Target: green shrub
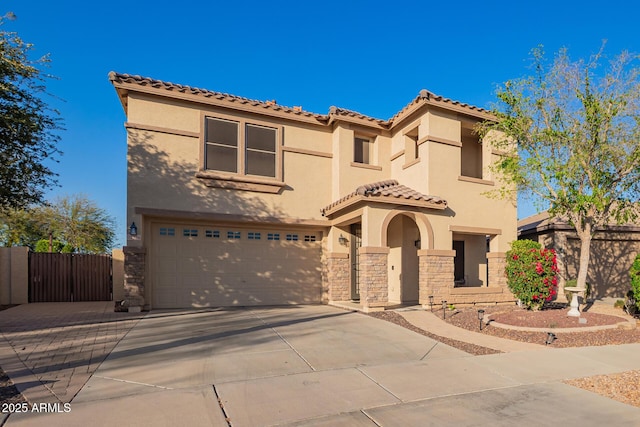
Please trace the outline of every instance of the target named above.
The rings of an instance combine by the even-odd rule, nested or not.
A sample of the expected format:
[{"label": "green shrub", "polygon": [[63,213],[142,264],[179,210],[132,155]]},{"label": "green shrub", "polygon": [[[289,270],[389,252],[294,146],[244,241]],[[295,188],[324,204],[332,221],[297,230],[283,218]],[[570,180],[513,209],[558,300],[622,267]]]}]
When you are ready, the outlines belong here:
[{"label": "green shrub", "polygon": [[75,248],[69,244],[66,244],[62,247],[61,252],[62,253],[75,253]]},{"label": "green shrub", "polygon": [[640,254],[638,254],[635,259],[631,267],[629,272],[631,281],[631,291],[636,302],[637,309],[640,309]]},{"label": "green shrub", "polygon": [[614,304],[614,308],[624,308],[625,304],[624,300],[617,300]]},{"label": "green shrub", "polygon": [[509,288],[516,298],[528,309],[541,309],[545,302],[552,300],[557,293],[557,265],[555,251],[551,249],[542,249],[539,243],[529,240],[518,240],[511,243],[512,249],[506,253],[506,271]]},{"label": "green shrub", "polygon": [[[35,248],[35,252],[46,253],[50,252],[50,241],[47,239],[42,239],[37,242]],[[57,240],[53,240],[51,247],[51,252],[56,253],[60,253],[63,248],[64,244]]]}]

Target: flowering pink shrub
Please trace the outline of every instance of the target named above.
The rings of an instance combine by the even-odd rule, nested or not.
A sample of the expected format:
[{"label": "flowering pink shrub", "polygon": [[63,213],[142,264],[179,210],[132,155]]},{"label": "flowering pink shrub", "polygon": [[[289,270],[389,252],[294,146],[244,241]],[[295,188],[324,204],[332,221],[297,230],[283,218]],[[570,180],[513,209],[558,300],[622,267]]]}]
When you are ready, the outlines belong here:
[{"label": "flowering pink shrub", "polygon": [[551,301],[557,294],[557,279],[556,274],[558,270],[556,255],[554,249],[542,249],[539,243],[529,240],[512,241],[512,249],[507,252],[507,260],[506,271],[509,289],[520,302],[529,309],[541,309],[545,302]]}]

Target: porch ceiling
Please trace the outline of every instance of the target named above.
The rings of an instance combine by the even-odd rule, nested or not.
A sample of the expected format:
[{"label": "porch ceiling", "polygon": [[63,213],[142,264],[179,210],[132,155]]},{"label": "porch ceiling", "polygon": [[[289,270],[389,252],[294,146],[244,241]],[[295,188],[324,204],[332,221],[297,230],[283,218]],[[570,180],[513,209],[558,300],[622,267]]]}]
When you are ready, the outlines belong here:
[{"label": "porch ceiling", "polygon": [[362,202],[367,202],[388,203],[397,206],[405,206],[422,207],[431,209],[444,210],[447,206],[447,202],[443,199],[438,197],[423,194],[406,186],[400,184],[395,180],[387,180],[360,186],[353,192],[334,202],[321,210],[323,216],[328,217],[356,204]]}]

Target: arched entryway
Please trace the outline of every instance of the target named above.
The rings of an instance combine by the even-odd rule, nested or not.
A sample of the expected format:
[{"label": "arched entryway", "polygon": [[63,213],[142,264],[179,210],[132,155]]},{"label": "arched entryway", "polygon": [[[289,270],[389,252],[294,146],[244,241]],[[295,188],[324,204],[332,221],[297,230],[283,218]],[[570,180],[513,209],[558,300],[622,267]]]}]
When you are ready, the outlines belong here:
[{"label": "arched entryway", "polygon": [[419,263],[418,250],[424,246],[429,247],[432,240],[429,232],[432,228],[424,216],[416,212],[394,211],[389,213],[383,224],[383,241],[389,249],[387,268],[388,272],[388,301],[392,304],[410,304],[419,302]]}]

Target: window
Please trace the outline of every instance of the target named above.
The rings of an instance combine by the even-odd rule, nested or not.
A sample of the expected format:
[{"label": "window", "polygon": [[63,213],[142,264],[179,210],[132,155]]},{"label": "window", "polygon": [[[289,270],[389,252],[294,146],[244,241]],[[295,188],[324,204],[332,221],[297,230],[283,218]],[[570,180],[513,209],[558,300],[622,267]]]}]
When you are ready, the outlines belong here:
[{"label": "window", "polygon": [[162,236],[175,236],[175,228],[170,228],[162,227],[161,229],[160,227],[159,234]]},{"label": "window", "polygon": [[468,177],[482,179],[483,177],[483,160],[482,155],[483,147],[482,142],[477,134],[470,128],[463,127],[461,130],[461,175]]},{"label": "window", "polygon": [[280,240],[280,234],[278,233],[268,233],[267,238],[267,240],[271,240],[276,241]]},{"label": "window", "polygon": [[198,235],[198,230],[196,229],[183,229],[183,236],[186,237],[197,237]]},{"label": "window", "polygon": [[208,117],[205,120],[205,141],[204,166],[205,170],[228,172],[236,174],[277,178],[277,152],[279,133],[277,128],[239,121]]},{"label": "window", "polygon": [[405,134],[405,165],[419,158],[418,149],[418,129],[417,127]]},{"label": "window", "polygon": [[246,173],[252,175],[256,175],[268,177],[276,177],[276,140],[277,134],[276,129],[248,124],[246,126]]},{"label": "window", "polygon": [[354,162],[357,163],[368,164],[372,164],[373,160],[373,143],[371,139],[359,137],[354,137]]},{"label": "window", "polygon": [[220,236],[220,231],[218,230],[205,230],[205,237],[210,238],[219,238]]},{"label": "window", "polygon": [[206,122],[205,139],[205,169],[237,173],[238,169],[238,123],[236,122],[218,119],[207,118]]},{"label": "window", "polygon": [[289,241],[298,241],[298,235],[296,234],[287,234],[286,236],[286,240]]},{"label": "window", "polygon": [[315,242],[316,240],[316,236],[314,235],[305,235],[304,237],[304,241],[307,242]]},{"label": "window", "polygon": [[261,238],[261,233],[259,232],[248,232],[248,237],[246,237],[250,240],[260,240]]},{"label": "window", "polygon": [[241,232],[239,231],[228,231],[227,234],[227,238],[230,239],[240,239],[241,237]]}]

